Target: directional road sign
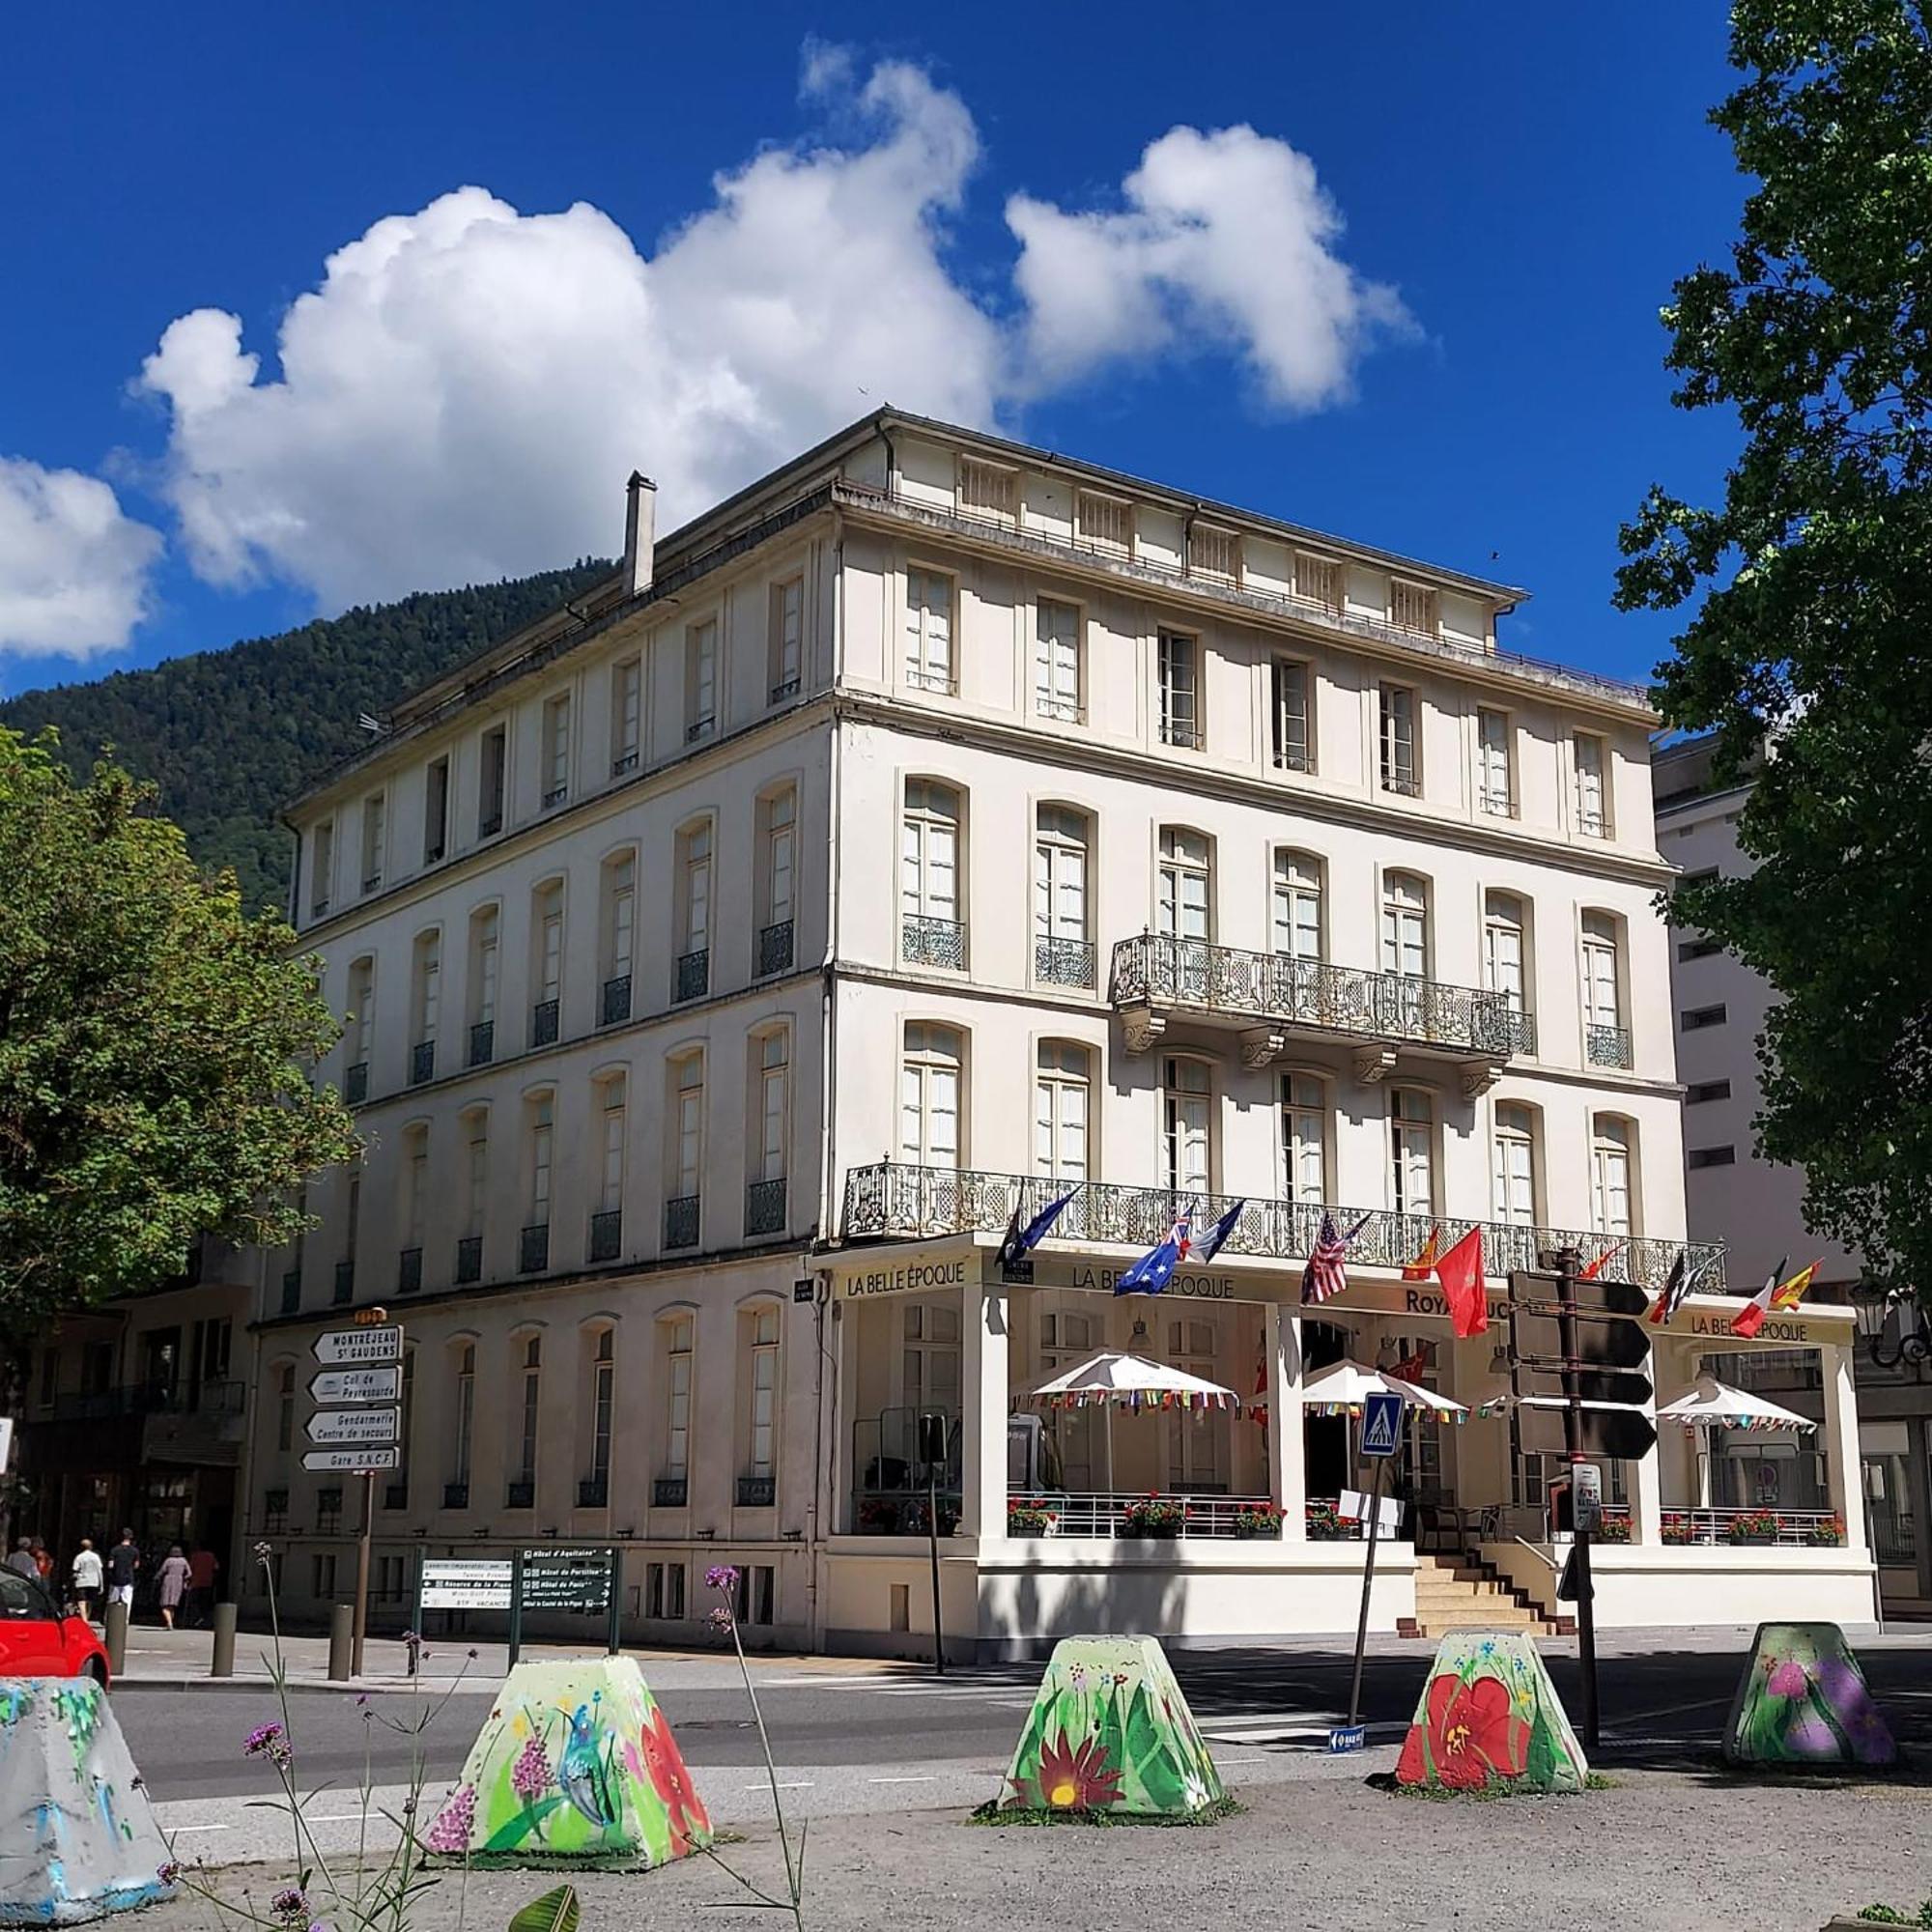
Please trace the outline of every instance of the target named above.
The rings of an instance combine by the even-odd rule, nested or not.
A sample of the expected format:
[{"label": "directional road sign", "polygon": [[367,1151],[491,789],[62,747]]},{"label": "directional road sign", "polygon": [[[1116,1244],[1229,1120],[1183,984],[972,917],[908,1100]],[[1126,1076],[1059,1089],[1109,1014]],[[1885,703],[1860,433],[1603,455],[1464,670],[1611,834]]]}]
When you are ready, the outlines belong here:
[{"label": "directional road sign", "polygon": [[[1583,1401],[1621,1404],[1642,1404],[1653,1392],[1650,1378],[1635,1369],[1585,1369],[1577,1373],[1577,1394]],[[1560,1358],[1520,1358],[1512,1368],[1513,1392],[1520,1396],[1564,1397],[1567,1393]]]},{"label": "directional road sign", "polygon": [[396,1402],[401,1396],[402,1373],[399,1363],[379,1367],[326,1370],[313,1375],[307,1386],[313,1401],[323,1405],[368,1402]]},{"label": "directional road sign", "polygon": [[325,1444],[372,1443],[394,1443],[399,1435],[400,1410],[394,1406],[354,1409],[326,1409],[315,1412],[307,1420],[306,1429],[310,1441]]},{"label": "directional road sign", "polygon": [[[1587,1456],[1625,1460],[1640,1459],[1657,1441],[1656,1426],[1640,1409],[1625,1406],[1585,1404],[1579,1406],[1581,1451]],[[1561,1456],[1568,1450],[1565,1421],[1566,1403],[1560,1398],[1521,1398],[1516,1406],[1520,1439],[1523,1451]]]},{"label": "directional road sign", "polygon": [[1395,1456],[1400,1448],[1405,1402],[1402,1394],[1392,1391],[1369,1393],[1365,1400],[1359,1445],[1361,1456],[1366,1459],[1385,1459]]},{"label": "directional road sign", "polygon": [[310,1449],[303,1454],[302,1466],[307,1471],[357,1473],[394,1469],[400,1465],[400,1450],[393,1446],[364,1446]]},{"label": "directional road sign", "polygon": [[325,1367],[377,1365],[399,1361],[401,1357],[403,1331],[399,1323],[324,1332],[312,1342],[312,1351],[318,1363]]},{"label": "directional road sign", "polygon": [[[1622,1317],[1579,1315],[1577,1319],[1577,1346],[1581,1361],[1599,1367],[1636,1368],[1648,1359],[1651,1342],[1642,1323]],[[1518,1355],[1560,1360],[1564,1354],[1559,1318],[1555,1313],[1533,1312],[1515,1306],[1510,1311],[1513,1347]]]}]

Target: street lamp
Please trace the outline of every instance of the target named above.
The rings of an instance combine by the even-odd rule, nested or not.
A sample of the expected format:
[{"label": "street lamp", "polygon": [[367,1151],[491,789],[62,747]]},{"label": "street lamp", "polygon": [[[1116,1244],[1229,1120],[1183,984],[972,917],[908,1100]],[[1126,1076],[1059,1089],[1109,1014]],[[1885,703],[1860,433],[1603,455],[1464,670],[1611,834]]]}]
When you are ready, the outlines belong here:
[{"label": "street lamp", "polygon": [[1917,1377],[1927,1363],[1932,1363],[1932,1337],[1928,1335],[1914,1293],[1884,1290],[1862,1285],[1855,1293],[1854,1302],[1859,1331],[1865,1341],[1870,1358],[1879,1369],[1889,1371],[1909,1363]]}]

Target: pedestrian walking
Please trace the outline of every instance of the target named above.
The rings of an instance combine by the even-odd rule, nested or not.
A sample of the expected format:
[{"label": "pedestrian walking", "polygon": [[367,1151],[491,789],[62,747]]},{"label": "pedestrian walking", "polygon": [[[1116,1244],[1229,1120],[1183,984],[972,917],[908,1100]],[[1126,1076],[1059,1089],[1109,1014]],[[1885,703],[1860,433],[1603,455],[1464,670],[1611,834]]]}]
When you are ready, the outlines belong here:
[{"label": "pedestrian walking", "polygon": [[216,1581],[221,1567],[218,1557],[204,1544],[198,1544],[188,1558],[190,1592],[190,1621],[199,1626],[211,1626],[216,1594]]},{"label": "pedestrian walking", "polygon": [[38,1581],[40,1574],[38,1565],[33,1555],[30,1538],[20,1537],[17,1542],[14,1550],[6,1560],[7,1568],[27,1578]]},{"label": "pedestrian walking", "polygon": [[103,1585],[103,1567],[101,1558],[89,1538],[83,1537],[71,1567],[72,1596],[82,1617],[90,1623],[96,1622]]},{"label": "pedestrian walking", "polygon": [[31,1539],[31,1550],[36,1563],[39,1579],[52,1592],[52,1577],[54,1567],[54,1560],[43,1538],[36,1536]]},{"label": "pedestrian walking", "polygon": [[120,1539],[110,1549],[106,1557],[107,1604],[118,1603],[132,1610],[136,1577],[143,1564],[130,1528],[123,1527]]},{"label": "pedestrian walking", "polygon": [[190,1579],[190,1566],[179,1544],[172,1546],[156,1571],[158,1605],[164,1628],[175,1629],[175,1616]]}]

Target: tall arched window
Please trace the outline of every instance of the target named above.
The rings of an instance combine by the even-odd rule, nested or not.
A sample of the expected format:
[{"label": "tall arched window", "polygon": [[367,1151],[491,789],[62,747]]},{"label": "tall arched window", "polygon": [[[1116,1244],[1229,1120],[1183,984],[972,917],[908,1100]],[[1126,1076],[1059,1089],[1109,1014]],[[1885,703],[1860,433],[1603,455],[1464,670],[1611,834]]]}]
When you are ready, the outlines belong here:
[{"label": "tall arched window", "polygon": [[1035,859],[1035,978],[1037,982],[1091,987],[1094,982],[1094,951],[1089,935],[1089,822],[1085,815],[1065,806],[1042,805],[1037,810]]},{"label": "tall arched window", "polygon": [[1392,1205],[1398,1213],[1420,1214],[1434,1212],[1433,1161],[1434,1118],[1432,1098],[1426,1091],[1397,1087],[1389,1092]]},{"label": "tall arched window", "polygon": [[1284,1181],[1289,1199],[1298,1202],[1322,1202],[1327,1199],[1325,1167],[1327,1096],[1324,1083],[1317,1074],[1285,1071],[1280,1077],[1280,1113]]},{"label": "tall arched window", "polygon": [[1493,1137],[1493,1204],[1496,1220],[1509,1225],[1526,1227],[1535,1224],[1535,1183],[1534,1116],[1528,1107],[1513,1103],[1498,1103],[1494,1111]]},{"label": "tall arched window", "polygon": [[541,1417],[542,1347],[540,1336],[532,1335],[513,1339],[512,1346],[515,1364],[511,1388],[512,1448],[512,1469],[506,1488],[505,1506],[511,1508],[533,1508]]},{"label": "tall arched window", "polygon": [[468,1507],[473,1439],[476,1353],[474,1343],[464,1342],[454,1350],[452,1359],[452,1416],[450,1474],[444,1496],[444,1507],[462,1509]]},{"label": "tall arched window", "polygon": [[552,880],[536,887],[532,899],[532,1009],[530,1044],[533,1048],[554,1042],[559,1036],[561,973],[564,945],[564,888],[561,880]]},{"label": "tall arched window", "polygon": [[1179,828],[1161,829],[1157,905],[1157,930],[1163,935],[1181,940],[1206,941],[1210,935],[1211,918],[1210,850],[1208,839],[1200,833]]},{"label": "tall arched window", "polygon": [[1383,875],[1381,961],[1384,972],[1420,980],[1426,975],[1428,898],[1426,882],[1412,873],[1393,871]]},{"label": "tall arched window", "polygon": [[1163,1179],[1168,1189],[1179,1194],[1205,1193],[1209,1189],[1212,1165],[1212,1099],[1210,1071],[1206,1062],[1171,1055],[1164,1062],[1163,1095]]},{"label": "tall arched window", "polygon": [[1581,924],[1581,953],[1583,1010],[1587,1063],[1626,1068],[1633,1064],[1630,1035],[1622,1016],[1619,921],[1609,913],[1593,910],[1584,912]]},{"label": "tall arched window", "polygon": [[1512,1013],[1523,1013],[1527,1004],[1527,968],[1523,903],[1517,895],[1492,890],[1485,895],[1484,959],[1486,988],[1504,997]]},{"label": "tall arched window", "polygon": [[960,1165],[963,1041],[956,1029],[913,1021],[905,1026],[900,1087],[900,1157],[908,1163],[952,1169]]},{"label": "tall arched window", "polygon": [[965,968],[965,923],[961,893],[961,801],[957,789],[930,779],[908,779],[905,785],[900,859],[902,948],[906,963],[960,970]]},{"label": "tall arched window", "polygon": [[1321,862],[1311,853],[1278,848],[1273,857],[1271,937],[1273,952],[1279,957],[1301,961],[1319,961],[1322,956]]},{"label": "tall arched window", "polygon": [[1597,1114],[1592,1120],[1592,1160],[1593,1212],[1597,1231],[1625,1237],[1634,1232],[1630,1122],[1609,1114]]},{"label": "tall arched window", "polygon": [[1089,1127],[1091,1104],[1091,1055],[1086,1047],[1073,1042],[1048,1040],[1038,1046],[1036,1090],[1035,1172],[1062,1180],[1085,1180],[1090,1171]]},{"label": "tall arched window", "polygon": [[588,1381],[589,1467],[578,1498],[580,1507],[601,1508],[608,1505],[614,1412],[614,1331],[608,1325],[594,1331],[590,1337],[590,1358]]},{"label": "tall arched window", "polygon": [[776,1500],[777,1412],[780,1378],[781,1314],[777,1305],[761,1304],[744,1311],[740,1318],[741,1370],[741,1418],[740,1464],[737,1500],[742,1507],[770,1507]]}]

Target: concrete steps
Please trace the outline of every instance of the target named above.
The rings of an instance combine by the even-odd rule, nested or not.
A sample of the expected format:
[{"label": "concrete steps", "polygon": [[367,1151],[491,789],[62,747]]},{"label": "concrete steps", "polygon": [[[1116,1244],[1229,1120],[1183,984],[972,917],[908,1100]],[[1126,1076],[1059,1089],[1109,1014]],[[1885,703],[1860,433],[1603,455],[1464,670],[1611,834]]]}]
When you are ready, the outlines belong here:
[{"label": "concrete steps", "polygon": [[1563,1627],[1550,1619],[1524,1593],[1508,1583],[1486,1564],[1470,1558],[1418,1555],[1415,1577],[1415,1635],[1431,1637],[1451,1630],[1476,1628],[1523,1631],[1536,1634],[1558,1634]]}]

